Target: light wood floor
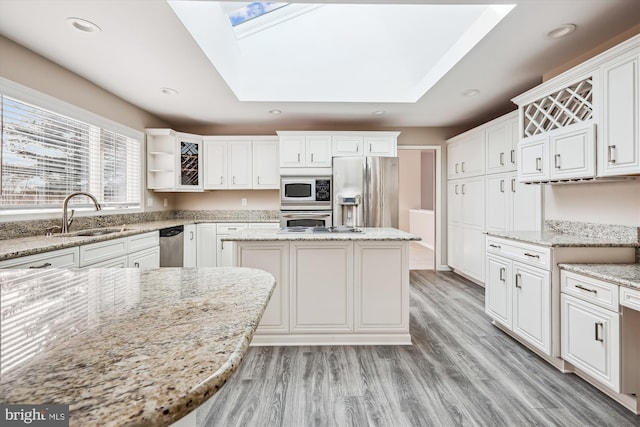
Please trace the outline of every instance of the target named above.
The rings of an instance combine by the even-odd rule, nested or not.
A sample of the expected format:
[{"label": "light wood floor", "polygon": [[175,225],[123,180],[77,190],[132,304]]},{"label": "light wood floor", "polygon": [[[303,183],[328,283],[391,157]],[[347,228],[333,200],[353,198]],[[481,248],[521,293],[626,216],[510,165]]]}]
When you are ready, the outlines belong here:
[{"label": "light wood floor", "polygon": [[606,427],[640,426],[640,419],[574,375],[559,372],[491,325],[483,310],[484,290],[452,273],[435,273],[431,271],[413,271],[411,275],[411,324],[412,346],[251,347],[235,376],[204,407],[199,422],[207,426],[391,426],[591,426]]}]

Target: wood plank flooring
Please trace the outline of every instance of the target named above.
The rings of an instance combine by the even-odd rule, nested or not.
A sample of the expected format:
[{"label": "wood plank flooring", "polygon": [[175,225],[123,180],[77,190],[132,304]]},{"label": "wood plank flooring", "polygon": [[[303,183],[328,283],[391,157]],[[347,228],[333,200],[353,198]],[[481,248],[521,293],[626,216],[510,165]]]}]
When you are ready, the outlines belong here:
[{"label": "wood plank flooring", "polygon": [[324,426],[577,426],[619,427],[640,425],[640,419],[574,375],[561,373],[493,326],[484,312],[484,289],[452,273],[425,271],[411,271],[411,322],[412,346],[252,347],[235,376],[220,391],[201,407],[197,415],[198,426],[284,426],[289,427]]}]

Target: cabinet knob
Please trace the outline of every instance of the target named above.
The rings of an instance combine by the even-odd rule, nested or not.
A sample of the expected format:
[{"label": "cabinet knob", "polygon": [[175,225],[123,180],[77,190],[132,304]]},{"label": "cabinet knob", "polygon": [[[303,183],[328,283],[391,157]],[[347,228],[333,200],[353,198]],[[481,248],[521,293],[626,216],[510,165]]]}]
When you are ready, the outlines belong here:
[{"label": "cabinet knob", "polygon": [[140,266],[139,262],[135,262],[134,265],[135,268],[139,268]]}]

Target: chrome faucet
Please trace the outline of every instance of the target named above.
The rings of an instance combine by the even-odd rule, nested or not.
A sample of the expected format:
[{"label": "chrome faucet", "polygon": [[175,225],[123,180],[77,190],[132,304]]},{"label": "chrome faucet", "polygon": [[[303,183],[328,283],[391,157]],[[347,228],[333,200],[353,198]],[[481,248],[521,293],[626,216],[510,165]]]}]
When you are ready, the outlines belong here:
[{"label": "chrome faucet", "polygon": [[75,192],[66,196],[63,202],[63,213],[62,222],[61,233],[67,233],[72,222],[75,211],[73,208],[71,211],[71,215],[72,216],[68,217],[67,207],[70,200],[72,198],[79,195],[85,196],[92,200],[95,206],[96,211],[100,211],[101,207],[95,196],[87,192]]}]

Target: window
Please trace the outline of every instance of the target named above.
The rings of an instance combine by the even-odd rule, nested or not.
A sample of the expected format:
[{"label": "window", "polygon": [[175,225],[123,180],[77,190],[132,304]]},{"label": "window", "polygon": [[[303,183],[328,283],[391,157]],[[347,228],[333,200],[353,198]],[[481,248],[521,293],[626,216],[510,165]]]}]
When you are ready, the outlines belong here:
[{"label": "window", "polygon": [[250,20],[264,15],[270,12],[288,5],[288,3],[264,2],[251,2],[228,12],[228,16],[232,26],[234,27]]},{"label": "window", "polygon": [[[6,213],[19,213],[23,211],[44,211],[48,209],[60,209],[65,196],[76,191],[86,191],[96,196],[103,208],[121,209],[128,208],[141,208],[141,148],[142,134],[129,130],[128,135],[118,129],[119,125],[91,122],[91,114],[78,108],[74,117],[7,95],[3,83],[3,92],[0,96],[2,129],[0,175],[0,208]],[[76,207],[85,205],[92,206],[85,197],[77,197],[69,202]],[[44,105],[48,98],[40,94]]]}]

